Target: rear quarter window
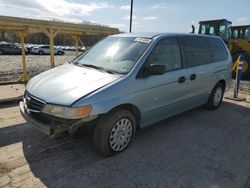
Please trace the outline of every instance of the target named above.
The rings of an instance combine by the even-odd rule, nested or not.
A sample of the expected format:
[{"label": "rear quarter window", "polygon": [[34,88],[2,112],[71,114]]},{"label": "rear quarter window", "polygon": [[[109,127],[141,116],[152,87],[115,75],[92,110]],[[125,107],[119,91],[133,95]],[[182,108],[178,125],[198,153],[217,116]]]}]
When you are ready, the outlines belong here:
[{"label": "rear quarter window", "polygon": [[207,64],[212,62],[211,59],[211,55],[209,49],[208,43],[205,37],[193,36],[186,36],[180,38],[182,48],[184,55],[184,59],[185,65],[186,67],[190,67],[202,65]]},{"label": "rear quarter window", "polygon": [[223,41],[219,39],[215,38],[207,38],[207,39],[211,53],[212,59],[213,62],[222,61],[226,59],[227,59],[228,54],[225,46]]}]

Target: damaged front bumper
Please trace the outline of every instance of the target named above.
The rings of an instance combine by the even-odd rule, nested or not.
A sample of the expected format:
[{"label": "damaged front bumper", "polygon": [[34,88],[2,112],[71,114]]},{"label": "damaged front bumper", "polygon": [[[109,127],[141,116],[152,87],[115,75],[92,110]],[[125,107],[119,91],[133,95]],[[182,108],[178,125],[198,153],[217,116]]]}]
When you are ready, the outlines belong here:
[{"label": "damaged front bumper", "polygon": [[24,102],[22,100],[19,104],[21,114],[24,119],[30,124],[41,132],[53,138],[53,137],[57,137],[57,135],[64,133],[62,132],[67,132],[72,133],[76,132],[79,127],[84,125],[91,121],[96,119],[99,116],[92,116],[85,118],[77,120],[71,123],[68,123],[68,120],[62,121],[56,121],[51,118],[51,122],[49,117],[48,120],[49,121],[43,122],[39,121],[38,119],[32,116],[32,114],[27,111],[24,106]]}]

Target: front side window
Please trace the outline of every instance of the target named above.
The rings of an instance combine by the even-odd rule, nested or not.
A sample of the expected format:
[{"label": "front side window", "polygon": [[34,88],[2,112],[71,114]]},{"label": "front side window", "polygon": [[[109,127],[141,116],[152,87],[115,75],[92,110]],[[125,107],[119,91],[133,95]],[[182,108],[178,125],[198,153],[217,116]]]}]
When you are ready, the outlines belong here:
[{"label": "front side window", "polygon": [[78,65],[89,66],[98,68],[123,74],[125,74],[129,72],[143,54],[149,45],[152,40],[147,38],[125,37],[107,37],[89,50],[78,59],[76,60]]},{"label": "front side window", "polygon": [[174,38],[167,38],[169,39],[165,39],[159,42],[150,55],[148,60],[148,64],[161,64],[165,66],[166,70],[167,71],[168,71],[181,68],[182,67],[180,50],[176,39]]}]

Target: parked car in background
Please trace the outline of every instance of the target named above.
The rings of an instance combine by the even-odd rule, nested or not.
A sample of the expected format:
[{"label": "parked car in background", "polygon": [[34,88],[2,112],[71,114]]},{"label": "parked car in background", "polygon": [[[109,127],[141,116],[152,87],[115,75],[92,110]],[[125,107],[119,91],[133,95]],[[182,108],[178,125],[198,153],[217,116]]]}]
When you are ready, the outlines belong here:
[{"label": "parked car in background", "polygon": [[[21,53],[21,47],[19,45],[10,43],[1,43],[0,46],[0,55],[8,54],[9,55],[11,54],[16,55],[20,55]],[[25,53],[28,54],[27,48],[26,50],[25,48]]]},{"label": "parked car in background", "polygon": [[[58,46],[56,47],[65,51],[76,51],[76,47],[74,46]],[[79,52],[83,52],[87,50],[89,47],[81,46],[79,46],[78,49]]]},{"label": "parked car in background", "polygon": [[86,47],[82,46],[84,47],[79,47],[79,51],[81,52],[85,52],[86,51]]},{"label": "parked car in background", "polygon": [[26,44],[25,47],[27,49],[28,53],[31,53],[32,48],[39,46],[40,45],[34,44]]},{"label": "parked car in background", "polygon": [[[32,54],[45,55],[49,55],[50,53],[50,46],[48,45],[41,45],[39,46],[33,47],[30,52]],[[64,50],[63,50],[59,48],[55,48],[54,46],[54,54],[57,55],[63,55],[65,54]]]}]

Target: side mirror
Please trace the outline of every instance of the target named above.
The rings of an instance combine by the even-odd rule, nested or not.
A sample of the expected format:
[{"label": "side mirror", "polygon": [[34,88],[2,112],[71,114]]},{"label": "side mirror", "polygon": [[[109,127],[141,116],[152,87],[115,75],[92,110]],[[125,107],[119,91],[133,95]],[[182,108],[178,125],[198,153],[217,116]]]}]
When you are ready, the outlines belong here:
[{"label": "side mirror", "polygon": [[150,64],[147,69],[147,75],[160,75],[165,73],[166,71],[165,66],[161,64]]}]

